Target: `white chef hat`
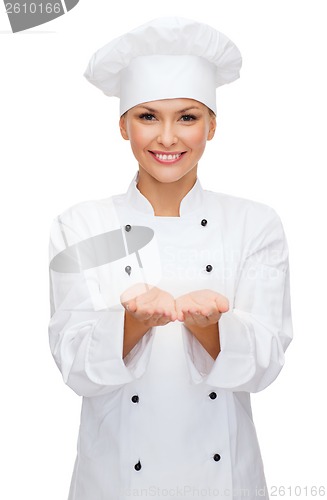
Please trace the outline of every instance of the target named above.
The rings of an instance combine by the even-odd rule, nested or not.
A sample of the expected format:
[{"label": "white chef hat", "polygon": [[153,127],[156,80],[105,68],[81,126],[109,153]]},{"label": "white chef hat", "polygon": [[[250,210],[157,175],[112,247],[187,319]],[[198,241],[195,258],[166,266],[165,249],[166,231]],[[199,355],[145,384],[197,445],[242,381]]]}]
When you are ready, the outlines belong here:
[{"label": "white chef hat", "polygon": [[227,36],[208,25],[193,20],[176,17],[161,17],[153,20],[113,40],[95,52],[88,63],[84,76],[108,96],[116,96],[120,98],[120,114],[141,103],[168,98],[191,98],[203,103],[216,113],[216,88],[239,78],[239,73],[242,63],[241,55],[237,47]]}]

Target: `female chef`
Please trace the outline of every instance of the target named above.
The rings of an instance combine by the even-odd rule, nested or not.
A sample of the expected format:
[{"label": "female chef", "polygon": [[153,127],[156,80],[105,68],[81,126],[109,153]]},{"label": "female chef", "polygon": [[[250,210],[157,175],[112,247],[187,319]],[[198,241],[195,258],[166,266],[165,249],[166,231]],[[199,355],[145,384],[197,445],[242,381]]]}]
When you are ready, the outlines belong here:
[{"label": "female chef", "polygon": [[[210,26],[182,18],[159,18],[109,42],[92,56],[85,73],[86,78],[108,95],[120,97],[120,128],[122,137],[130,142],[138,167],[126,193],[99,200],[78,203],[57,216],[52,223],[50,239],[50,272],[51,316],[49,331],[51,351],[66,383],[83,398],[77,455],[68,500],[121,500],[144,497],[246,499],[268,498],[264,470],[251,411],[250,393],[262,390],[274,381],[284,364],[284,354],[292,338],[287,244],[279,216],[268,205],[203,189],[197,176],[198,162],[215,131],[216,88],[238,78],[242,57],[233,42]],[[125,168],[115,162],[111,169]]]}]

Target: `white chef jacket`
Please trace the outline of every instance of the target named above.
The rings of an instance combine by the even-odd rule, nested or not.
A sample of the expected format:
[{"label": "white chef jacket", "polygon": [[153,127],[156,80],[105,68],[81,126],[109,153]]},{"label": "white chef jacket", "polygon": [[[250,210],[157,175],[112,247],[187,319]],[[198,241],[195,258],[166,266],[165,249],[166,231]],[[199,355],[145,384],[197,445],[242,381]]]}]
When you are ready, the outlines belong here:
[{"label": "white chef jacket", "polygon": [[[264,204],[203,189],[198,178],[181,202],[179,217],[154,215],[153,207],[137,188],[137,171],[126,193],[99,200],[79,203],[67,209],[52,221],[50,238],[50,276],[51,316],[49,334],[51,351],[66,384],[83,397],[77,454],[68,500],[126,500],[131,498],[162,497],[192,499],[201,497],[223,500],[268,498],[263,466],[251,410],[250,393],[260,391],[274,381],[284,364],[284,353],[292,339],[292,328],[289,283],[288,249],[280,218],[272,208]],[[122,359],[125,309],[120,302],[120,294],[131,285],[139,282],[152,284],[169,292],[175,297],[194,290],[211,289],[229,298],[230,308],[219,320],[221,350],[215,361],[185,326],[177,320],[164,326],[150,328],[128,355]]]}]

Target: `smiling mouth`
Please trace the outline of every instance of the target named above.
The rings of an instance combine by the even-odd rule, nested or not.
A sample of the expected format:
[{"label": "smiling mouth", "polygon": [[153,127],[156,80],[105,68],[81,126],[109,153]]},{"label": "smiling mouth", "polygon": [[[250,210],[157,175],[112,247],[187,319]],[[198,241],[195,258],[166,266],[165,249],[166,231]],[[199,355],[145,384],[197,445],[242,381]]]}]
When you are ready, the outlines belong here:
[{"label": "smiling mouth", "polygon": [[156,160],[160,162],[169,163],[173,163],[179,160],[186,152],[170,153],[160,153],[153,151],[149,151]]}]

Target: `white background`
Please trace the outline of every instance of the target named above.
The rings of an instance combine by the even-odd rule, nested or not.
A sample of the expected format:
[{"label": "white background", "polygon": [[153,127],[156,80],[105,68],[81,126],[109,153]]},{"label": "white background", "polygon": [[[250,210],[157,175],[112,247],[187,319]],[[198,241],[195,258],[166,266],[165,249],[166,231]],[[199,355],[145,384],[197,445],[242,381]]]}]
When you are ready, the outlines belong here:
[{"label": "white background", "polygon": [[230,36],[243,53],[243,66],[240,80],[217,90],[218,126],[215,140],[210,142],[199,166],[198,174],[204,188],[257,200],[273,206],[281,216],[288,239],[290,251],[293,317],[295,337],[287,352],[286,364],[277,380],[263,392],[252,395],[254,418],[261,447],[271,498],[275,498],[273,487],[286,487],[286,498],[311,498],[310,487],[326,485],[326,329],[326,180],[326,60],[327,36],[324,0],[201,0],[129,1],[82,0],[68,15],[23,33],[11,34],[8,20],[3,11],[0,16],[1,193],[1,401],[0,452],[2,459],[0,497],[6,499],[58,500],[67,498],[75,454],[81,399],[64,384],[50,353],[47,332],[49,318],[48,275],[48,234],[52,219],[64,209],[77,202],[125,192],[138,167],[127,143],[120,138],[118,127],[118,100],[107,98],[81,76],[93,52],[113,38],[155,17],[166,15],[179,15],[208,23]]}]

